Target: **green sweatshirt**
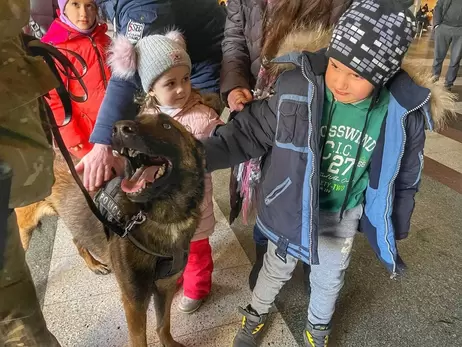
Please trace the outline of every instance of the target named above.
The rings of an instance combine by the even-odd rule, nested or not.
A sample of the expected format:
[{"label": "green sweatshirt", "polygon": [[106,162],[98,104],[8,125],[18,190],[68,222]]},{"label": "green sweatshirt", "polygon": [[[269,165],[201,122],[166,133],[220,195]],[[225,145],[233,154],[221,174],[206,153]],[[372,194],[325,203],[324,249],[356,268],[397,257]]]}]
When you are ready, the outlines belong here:
[{"label": "green sweatshirt", "polygon": [[[351,190],[348,195],[346,210],[353,208],[363,203],[365,191],[367,187],[369,178],[368,168],[380,131],[383,122],[387,114],[389,99],[389,92],[384,88],[381,93],[377,104],[369,114],[369,122],[361,148],[359,144],[365,123],[368,110],[371,103],[371,97],[355,104],[344,104],[335,100],[330,90],[326,87],[321,133],[321,144],[325,143],[322,158],[320,174],[320,207],[322,211],[339,212],[347,194],[348,183],[352,178],[353,169],[356,165]],[[332,113],[332,120],[329,129],[327,129],[330,113]],[[355,161],[358,150],[360,150],[360,156],[357,164]]]}]

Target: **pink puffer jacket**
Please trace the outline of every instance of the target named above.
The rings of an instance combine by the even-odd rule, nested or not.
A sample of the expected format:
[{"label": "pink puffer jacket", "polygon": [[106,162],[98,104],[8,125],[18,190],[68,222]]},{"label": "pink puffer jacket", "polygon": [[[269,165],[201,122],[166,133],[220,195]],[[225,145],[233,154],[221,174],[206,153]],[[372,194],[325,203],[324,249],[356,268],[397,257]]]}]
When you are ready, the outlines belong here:
[{"label": "pink puffer jacket", "polygon": [[[213,109],[203,103],[202,97],[197,92],[192,92],[188,101],[182,109],[170,109],[166,112],[165,108],[161,108],[164,113],[168,114],[173,118],[180,123],[198,139],[203,139],[209,137],[217,125],[223,124],[218,115]],[[210,236],[214,232],[215,219],[213,207],[213,190],[211,173],[205,174],[205,195],[201,206],[202,218],[194,236],[192,241],[204,239]]]}]

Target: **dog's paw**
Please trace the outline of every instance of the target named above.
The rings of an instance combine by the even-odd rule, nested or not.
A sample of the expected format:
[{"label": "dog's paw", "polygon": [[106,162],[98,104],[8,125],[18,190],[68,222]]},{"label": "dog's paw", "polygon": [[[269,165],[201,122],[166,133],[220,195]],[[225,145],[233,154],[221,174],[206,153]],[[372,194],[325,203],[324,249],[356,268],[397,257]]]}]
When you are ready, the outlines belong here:
[{"label": "dog's paw", "polygon": [[111,271],[111,270],[107,265],[103,264],[99,263],[101,264],[95,265],[97,264],[93,265],[90,269],[96,274],[99,275],[106,275],[110,273]]}]

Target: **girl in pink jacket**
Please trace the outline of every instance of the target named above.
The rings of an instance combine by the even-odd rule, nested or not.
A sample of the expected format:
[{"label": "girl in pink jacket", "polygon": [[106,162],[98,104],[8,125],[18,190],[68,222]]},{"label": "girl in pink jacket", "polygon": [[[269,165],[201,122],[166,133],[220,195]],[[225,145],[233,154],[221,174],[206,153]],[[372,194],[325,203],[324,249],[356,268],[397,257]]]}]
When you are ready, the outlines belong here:
[{"label": "girl in pink jacket", "polygon": [[[204,104],[201,96],[191,88],[190,76],[191,72],[191,60],[185,49],[186,45],[182,36],[179,32],[173,31],[165,35],[151,35],[139,40],[134,47],[126,37],[120,36],[115,39],[110,51],[109,62],[114,76],[121,78],[130,78],[138,73],[144,90],[147,94],[144,113],[149,112],[156,113],[161,112],[169,115],[180,123],[198,139],[208,137],[221,122],[216,112],[211,108]],[[213,208],[213,197],[211,175],[206,173],[205,180],[205,196],[201,207],[202,217],[190,246],[189,258],[182,279],[184,292],[179,307],[182,312],[191,313],[197,310],[208,295],[211,289],[213,265],[212,252],[209,242],[209,237],[214,231],[215,220]]]}]

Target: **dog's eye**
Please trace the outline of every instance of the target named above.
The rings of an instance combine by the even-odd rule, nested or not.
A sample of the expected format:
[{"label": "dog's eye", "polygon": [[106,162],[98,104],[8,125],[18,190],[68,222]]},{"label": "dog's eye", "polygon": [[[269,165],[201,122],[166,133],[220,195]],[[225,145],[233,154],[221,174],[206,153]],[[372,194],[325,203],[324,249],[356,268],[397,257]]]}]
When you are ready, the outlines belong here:
[{"label": "dog's eye", "polygon": [[168,130],[171,129],[171,125],[167,123],[165,123],[164,122],[163,127]]}]

